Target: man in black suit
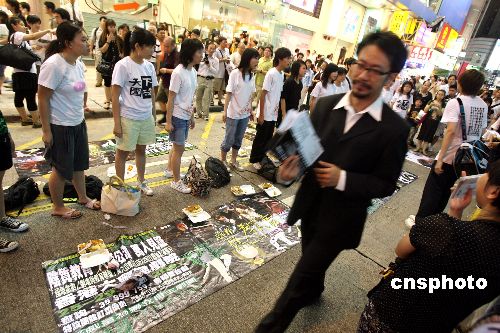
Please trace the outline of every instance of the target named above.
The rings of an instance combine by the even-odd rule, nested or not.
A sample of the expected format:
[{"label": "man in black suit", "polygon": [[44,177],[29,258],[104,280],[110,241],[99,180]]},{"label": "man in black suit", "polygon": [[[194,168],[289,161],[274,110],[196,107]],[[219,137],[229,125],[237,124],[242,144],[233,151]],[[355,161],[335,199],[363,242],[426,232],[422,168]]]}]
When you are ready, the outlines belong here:
[{"label": "man in black suit", "polygon": [[[320,98],[311,118],[325,151],[314,167],[306,172],[288,217],[288,224],[293,225],[301,218],[302,242],[302,255],[283,293],[278,300],[274,308],[262,321],[256,329],[258,333],[284,332],[298,311],[319,298],[324,289],[325,272],[341,250],[355,248],[359,244],[371,199],[389,196],[394,193],[407,150],[408,124],[382,101],[381,92],[385,83],[394,80],[405,64],[407,53],[404,45],[396,35],[390,32],[376,32],[365,37],[357,49],[358,60],[352,65],[352,91],[344,95],[336,95]],[[297,178],[299,169],[297,156],[292,156],[283,162],[278,171],[278,180],[283,183],[289,183]]]}]

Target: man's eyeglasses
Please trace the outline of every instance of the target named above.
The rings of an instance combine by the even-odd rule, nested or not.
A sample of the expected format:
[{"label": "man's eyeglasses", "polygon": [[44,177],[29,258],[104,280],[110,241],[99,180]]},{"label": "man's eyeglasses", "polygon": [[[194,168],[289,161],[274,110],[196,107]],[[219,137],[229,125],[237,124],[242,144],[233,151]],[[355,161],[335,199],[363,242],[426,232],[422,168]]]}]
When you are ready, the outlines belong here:
[{"label": "man's eyeglasses", "polygon": [[369,67],[362,63],[356,62],[355,62],[351,65],[357,70],[361,71],[366,71],[371,75],[375,74],[379,76],[381,76],[386,75],[391,73],[390,71],[386,72],[380,70],[376,68]]}]

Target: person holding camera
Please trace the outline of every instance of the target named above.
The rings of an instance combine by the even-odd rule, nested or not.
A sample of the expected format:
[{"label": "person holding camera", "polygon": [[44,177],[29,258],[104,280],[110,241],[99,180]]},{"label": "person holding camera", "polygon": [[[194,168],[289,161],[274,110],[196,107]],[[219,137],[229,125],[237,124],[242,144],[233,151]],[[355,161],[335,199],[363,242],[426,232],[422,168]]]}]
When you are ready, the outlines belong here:
[{"label": "person holding camera", "polygon": [[219,68],[219,59],[214,56],[216,45],[211,41],[207,46],[203,59],[199,67],[197,76],[196,105],[196,111],[195,118],[203,118],[207,121],[209,118],[209,108],[212,98],[213,84],[215,76],[218,72]]}]

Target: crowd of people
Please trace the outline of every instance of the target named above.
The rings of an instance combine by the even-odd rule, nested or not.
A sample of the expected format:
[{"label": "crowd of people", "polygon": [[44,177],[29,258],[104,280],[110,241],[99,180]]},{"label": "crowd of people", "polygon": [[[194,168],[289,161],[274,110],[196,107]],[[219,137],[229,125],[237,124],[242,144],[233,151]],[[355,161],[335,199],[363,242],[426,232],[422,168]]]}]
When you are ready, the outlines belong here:
[{"label": "crowd of people", "polygon": [[[476,192],[479,211],[473,222],[463,221],[462,213],[472,200],[472,192],[450,201],[451,188],[458,178],[452,164],[453,157],[463,141],[479,140],[487,127],[497,131],[500,124],[500,89],[496,89],[491,97],[484,89],[485,76],[477,70],[467,70],[458,77],[453,74],[446,79],[432,75],[428,78],[401,74],[407,57],[405,46],[396,35],[386,32],[368,34],[358,46],[356,55],[334,65],[331,56],[325,58],[307,50],[305,55],[296,49],[294,54],[287,48],[260,44],[244,33],[230,45],[226,37],[218,36],[202,41],[197,28],[181,36],[169,36],[165,26],[150,23],[147,29],[118,24],[112,19],[101,17],[99,26],[88,34],[83,29],[83,18],[71,0],[69,11],[45,1],[46,13],[52,13],[51,29],[40,30],[41,19],[15,0],[7,0],[11,14],[0,12],[0,44],[10,43],[26,46],[39,54],[43,61],[26,72],[15,68],[12,76],[15,105],[23,124],[41,128],[46,151],[45,157],[52,167],[49,186],[55,217],[74,219],[84,216],[81,210],[65,206],[63,200],[65,181],[72,181],[82,208],[100,210],[100,202],[87,196],[85,188],[85,172],[89,167],[89,150],[85,112],[87,108],[87,82],[81,57],[93,54],[98,72],[96,86],[105,86],[105,109],[112,110],[116,143],[115,167],[117,176],[124,179],[127,156],[134,151],[139,189],[147,196],[154,195],[145,178],[146,146],[155,142],[156,125],[164,126],[173,144],[164,173],[174,190],[186,194],[192,191],[183,181],[180,168],[187,138],[197,119],[208,121],[211,107],[220,107],[226,133],[220,146],[220,158],[228,170],[244,171],[237,158],[248,122],[258,122],[249,160],[255,170],[261,169],[269,141],[289,110],[308,112],[325,150],[319,161],[304,176],[288,219],[290,225],[301,219],[303,253],[283,293],[272,310],[257,327],[257,332],[284,332],[299,309],[316,301],[322,295],[326,270],[342,250],[358,247],[371,199],[393,194],[408,148],[429,156],[441,137],[441,146],[427,178],[418,213],[406,221],[411,230],[396,246],[397,264],[369,294],[369,300],[359,322],[358,332],[448,332],[476,308],[500,295],[500,163],[492,160],[487,171],[478,181]],[[456,279],[470,274],[487,279],[489,285],[480,291],[451,289],[433,293],[414,289],[408,290],[392,287],[395,279],[448,276]],[[11,167],[16,145],[0,112],[0,185],[6,170]],[[299,156],[290,156],[276,171],[276,180],[286,186],[299,179]],[[0,198],[0,227],[15,232],[27,231],[28,224],[6,215],[2,191]],[[1,238],[0,252],[16,249],[18,243]],[[462,112],[467,125],[460,126]],[[156,120],[158,104],[162,119]],[[449,203],[449,214],[443,213]]]}]

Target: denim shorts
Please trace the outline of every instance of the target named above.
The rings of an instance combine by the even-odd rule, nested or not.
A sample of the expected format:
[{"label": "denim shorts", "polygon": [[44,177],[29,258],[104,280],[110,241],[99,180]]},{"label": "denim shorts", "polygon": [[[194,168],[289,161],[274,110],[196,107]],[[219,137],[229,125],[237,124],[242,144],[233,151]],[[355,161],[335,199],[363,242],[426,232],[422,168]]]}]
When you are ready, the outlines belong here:
[{"label": "denim shorts", "polygon": [[241,119],[234,119],[227,117],[226,120],[226,127],[224,140],[221,146],[221,150],[228,153],[231,148],[238,150],[241,148],[243,138],[249,121],[249,117]]},{"label": "denim shorts", "polygon": [[187,139],[190,125],[190,120],[186,120],[178,118],[174,116],[172,116],[172,126],[175,128],[169,134],[169,138],[171,142],[175,143],[175,144],[184,146]]}]

